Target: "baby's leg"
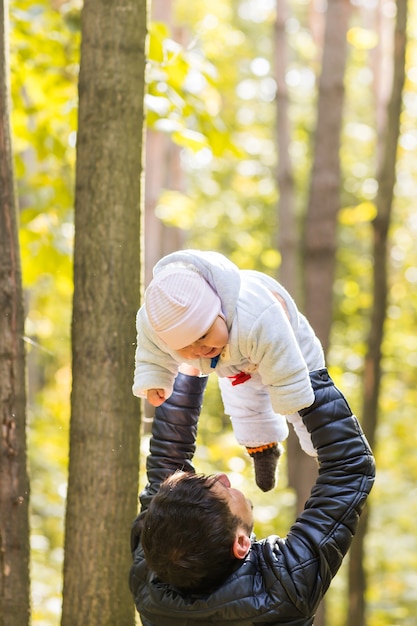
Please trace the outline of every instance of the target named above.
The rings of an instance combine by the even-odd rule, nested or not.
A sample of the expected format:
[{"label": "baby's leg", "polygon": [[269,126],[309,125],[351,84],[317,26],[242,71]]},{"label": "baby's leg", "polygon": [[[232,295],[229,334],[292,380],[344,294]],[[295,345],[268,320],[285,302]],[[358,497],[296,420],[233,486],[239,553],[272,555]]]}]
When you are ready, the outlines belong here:
[{"label": "baby's leg", "polygon": [[255,448],[246,447],[248,454],[253,458],[256,483],[261,490],[265,492],[272,490],[275,487],[278,474],[278,462],[284,450],[283,446],[279,442],[274,442]]},{"label": "baby's leg", "polygon": [[288,437],[288,425],[285,417],[273,412],[270,401],[270,397],[265,388],[257,387],[244,383],[236,386],[232,385],[230,380],[226,378],[219,378],[219,383],[225,408],[225,412],[231,416],[231,421],[235,436],[238,442],[246,448],[254,462],[256,484],[264,491],[268,491],[274,488],[276,483],[278,460],[284,450],[280,443]]}]

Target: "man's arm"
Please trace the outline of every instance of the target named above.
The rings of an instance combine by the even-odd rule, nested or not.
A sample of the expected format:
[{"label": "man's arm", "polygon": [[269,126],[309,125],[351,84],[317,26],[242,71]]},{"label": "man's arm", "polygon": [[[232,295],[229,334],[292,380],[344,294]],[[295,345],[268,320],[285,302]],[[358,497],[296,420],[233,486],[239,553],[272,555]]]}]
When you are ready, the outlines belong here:
[{"label": "man's arm", "polygon": [[152,497],[158,490],[160,485],[166,478],[177,470],[195,472],[192,461],[194,455],[198,421],[200,415],[204,391],[207,383],[207,377],[200,377],[190,376],[179,373],[175,381],[173,393],[169,399],[156,409],[152,427],[152,435],[150,441],[150,452],[146,464],[148,483],[140,496],[141,510],[146,510]]},{"label": "man's arm", "polygon": [[142,514],[146,511],[152,498],[158,490],[162,482],[177,470],[195,472],[192,461],[194,455],[198,421],[201,410],[203,397],[208,378],[184,374],[180,372],[175,380],[173,393],[162,405],[156,408],[152,428],[152,433],[150,441],[150,451],[146,462],[148,483],[140,495],[141,512],[134,522],[131,537],[131,545],[132,551],[136,548],[140,535]]},{"label": "man's arm", "polygon": [[315,392],[315,400],[311,407],[300,411],[318,454],[319,466],[319,476],[302,513],[281,545],[281,553],[290,576],[285,578],[285,587],[291,603],[302,615],[311,616],[329,586],[349,548],[375,477],[375,465],[372,452],[357,420],[343,395],[335,386],[325,368],[311,373],[312,386]]}]

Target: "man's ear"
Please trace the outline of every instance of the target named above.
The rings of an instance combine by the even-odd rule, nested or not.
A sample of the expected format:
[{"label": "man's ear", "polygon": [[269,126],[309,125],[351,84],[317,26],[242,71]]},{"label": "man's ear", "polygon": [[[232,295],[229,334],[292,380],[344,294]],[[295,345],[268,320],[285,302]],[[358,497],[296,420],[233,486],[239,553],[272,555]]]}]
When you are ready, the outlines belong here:
[{"label": "man's ear", "polygon": [[243,529],[238,529],[236,533],[235,541],[234,541],[232,550],[235,557],[240,560],[244,559],[248,552],[251,546],[251,541],[249,537],[241,530]]}]

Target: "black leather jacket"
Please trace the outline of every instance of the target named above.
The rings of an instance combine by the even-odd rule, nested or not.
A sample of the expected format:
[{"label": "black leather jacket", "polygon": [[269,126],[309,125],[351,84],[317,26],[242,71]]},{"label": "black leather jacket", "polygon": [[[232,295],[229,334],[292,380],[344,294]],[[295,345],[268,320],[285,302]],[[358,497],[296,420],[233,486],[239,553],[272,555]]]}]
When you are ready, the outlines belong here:
[{"label": "black leather jacket", "polygon": [[[320,467],[319,476],[304,510],[284,539],[274,535],[253,542],[250,551],[240,566],[218,590],[206,596],[183,595],[171,587],[158,581],[147,568],[140,542],[140,515],[134,525],[132,535],[133,563],[130,574],[130,587],[144,626],[240,626],[282,624],[293,626],[311,626],[318,605],[339,568],[350,545],[375,476],[374,458],[357,420],[353,415],[345,399],[324,369],[310,374],[316,400],[312,406],[300,412],[316,446]],[[195,436],[206,380],[178,374],[173,395],[156,411],[147,466],[149,483],[141,496],[142,511],[146,510],[150,500],[164,478],[178,468],[193,471],[192,460],[195,448]]]}]

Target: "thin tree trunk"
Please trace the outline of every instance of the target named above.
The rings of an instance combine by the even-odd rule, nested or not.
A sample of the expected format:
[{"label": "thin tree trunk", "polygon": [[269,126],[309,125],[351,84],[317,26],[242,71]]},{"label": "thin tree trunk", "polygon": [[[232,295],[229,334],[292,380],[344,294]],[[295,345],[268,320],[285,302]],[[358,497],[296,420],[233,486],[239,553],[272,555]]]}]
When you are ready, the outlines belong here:
[{"label": "thin tree trunk", "polygon": [[[145,288],[152,278],[152,270],[157,261],[164,256],[182,247],[185,238],[183,229],[168,227],[156,216],[155,211],[161,192],[165,189],[183,190],[184,184],[184,178],[180,160],[180,149],[166,133],[147,128],[146,153],[145,222],[144,221],[145,242],[144,258],[145,264]],[[151,4],[151,19],[156,22],[162,22],[168,26],[173,34],[174,41],[181,42],[181,28],[175,26],[172,19],[173,7],[173,0],[153,0]],[[153,414],[153,407],[146,408]]]},{"label": "thin tree trunk", "polygon": [[[340,139],[344,98],[344,78],[347,50],[346,37],[350,13],[350,0],[333,0],[327,4],[321,72],[318,90],[318,112],[314,148],[311,185],[305,225],[304,242],[305,313],[315,331],[322,343],[325,355],[328,351],[333,312],[333,286],[335,269],[337,242],[337,218],[340,205]],[[326,604],[323,600],[315,617],[315,626],[324,626],[326,622]]]},{"label": "thin tree trunk", "polygon": [[184,232],[180,229],[166,226],[155,214],[159,198],[163,189],[181,189],[181,182],[183,178],[180,166],[179,155],[179,149],[166,134],[148,129],[146,144],[146,169],[145,212],[145,287],[152,278],[152,268],[160,258],[182,247],[184,240]]},{"label": "thin tree trunk", "polygon": [[0,472],[0,626],[27,626],[30,621],[29,536],[29,484],[27,472],[26,441],[26,401],[24,333],[24,315],[22,291],[22,281],[18,235],[16,200],[14,190],[14,178],[9,115],[9,74],[7,25],[8,21],[8,3],[0,0],[0,212],[0,399],[1,421]]},{"label": "thin tree trunk", "polygon": [[[388,108],[387,121],[381,147],[382,159],[378,174],[378,191],[376,200],[377,214],[373,224],[374,232],[373,254],[374,258],[373,293],[373,304],[368,341],[368,351],[365,359],[364,378],[364,392],[362,412],[362,426],[372,448],[375,444],[381,377],[381,349],[383,338],[388,296],[387,263],[388,234],[390,225],[394,188],[396,177],[396,158],[400,126],[400,118],[402,106],[402,97],[405,75],[405,61],[407,37],[406,33],[407,21],[407,0],[397,0],[397,15],[394,39],[394,70],[391,96]],[[350,553],[349,568],[349,609],[346,626],[365,626],[367,622],[366,617],[366,572],[364,567],[365,543],[369,517],[369,502],[367,513],[361,521]]]},{"label": "thin tree trunk", "polygon": [[[278,211],[278,219],[279,225],[277,237],[278,247],[282,257],[279,272],[279,279],[296,300],[300,290],[299,270],[298,235],[295,211],[294,182],[293,166],[290,155],[291,132],[289,117],[289,98],[286,80],[289,53],[286,32],[286,24],[289,12],[287,0],[276,0],[276,17],[274,37],[275,50],[274,57],[274,73],[277,84],[276,115],[276,142],[278,155],[277,174],[277,183],[279,192]],[[296,512],[297,516],[303,509],[305,503],[308,498],[317,473],[317,469],[315,461],[303,452],[294,431],[290,428],[290,433],[287,444],[288,485],[294,490],[296,497]]]},{"label": "thin tree trunk", "polygon": [[298,254],[298,235],[295,212],[294,175],[290,153],[291,133],[289,117],[289,98],[286,80],[286,74],[288,70],[288,44],[286,34],[286,25],[288,17],[288,6],[286,0],[276,0],[276,8],[274,64],[275,78],[277,85],[276,110],[276,143],[278,155],[277,172],[277,182],[279,194],[278,209],[278,248],[281,254],[281,263],[279,272],[280,280],[296,300],[299,289],[298,271],[299,267]]},{"label": "thin tree trunk", "polygon": [[313,165],[310,194],[305,227],[304,252],[305,258],[305,310],[308,318],[320,339],[327,354],[332,320],[333,287],[337,241],[337,218],[340,205],[340,160],[339,156],[344,96],[344,76],[346,60],[346,36],[350,12],[350,0],[333,0],[327,4],[327,9],[321,74],[319,83],[318,104],[318,114],[314,148]]},{"label": "thin tree trunk", "polygon": [[131,393],[135,336],[135,316],[140,300],[140,216],[142,138],[147,0],[85,0],[82,16],[82,40],[79,85],[79,121],[76,178],[73,318],[72,322],[73,380],[71,403],[70,456],[65,548],[62,626],[85,624],[92,626],[134,626],[134,607],[127,583],[127,575],[131,561],[129,546],[129,528],[137,510],[139,435],[139,403]]},{"label": "thin tree trunk", "polygon": [[[393,31],[395,27],[392,23],[392,18],[384,16],[381,4],[381,0],[376,4],[378,5],[363,10],[364,15],[363,19],[364,27],[375,32],[379,44],[369,51],[369,65],[371,69],[373,78],[372,83],[372,88],[374,100],[375,124],[378,138],[382,136],[386,123],[388,104],[391,92],[393,64]],[[377,151],[382,147],[378,141]]]},{"label": "thin tree trunk", "polygon": [[[182,247],[185,239],[184,230],[173,227],[168,227],[157,216],[155,212],[161,194],[164,189],[171,189],[182,190],[184,185],[184,178],[180,160],[180,149],[172,140],[170,136],[165,133],[147,128],[146,133],[146,161],[145,165],[146,181],[144,200],[144,288],[148,285],[152,278],[152,270],[157,261],[164,256]],[[151,20],[157,22],[163,22],[174,31],[175,41],[181,41],[181,32],[178,27],[174,29],[172,17],[172,0],[153,0],[151,4]],[[155,409],[145,400],[144,405],[144,415],[147,419],[144,426],[151,425],[150,419],[154,416]]]}]

